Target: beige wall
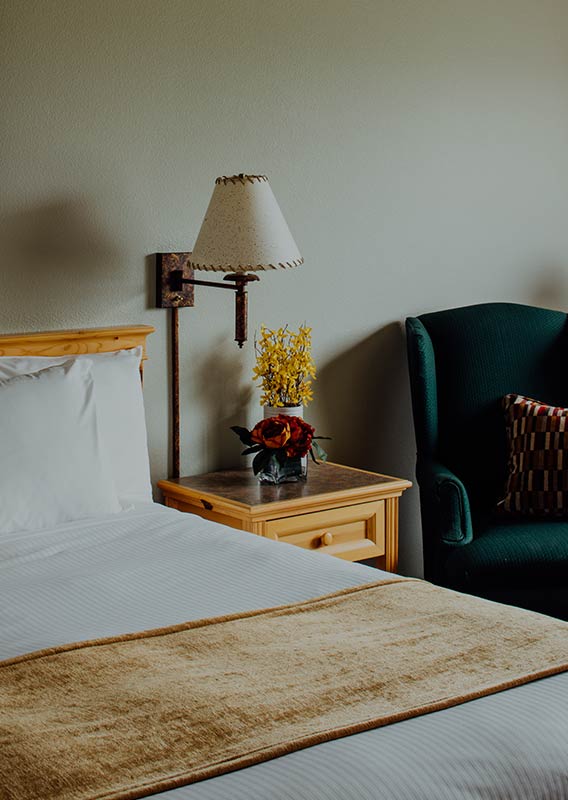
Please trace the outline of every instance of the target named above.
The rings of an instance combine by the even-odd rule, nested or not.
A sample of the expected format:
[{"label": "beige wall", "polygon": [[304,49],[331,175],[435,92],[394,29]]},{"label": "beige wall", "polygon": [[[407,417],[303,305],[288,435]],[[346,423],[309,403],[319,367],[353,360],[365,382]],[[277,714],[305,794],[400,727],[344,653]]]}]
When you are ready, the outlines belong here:
[{"label": "beige wall", "polygon": [[[568,259],[568,4],[559,0],[90,0],[0,0],[0,45],[2,165],[0,231],[0,330],[10,331],[137,322],[155,324],[145,385],[154,478],[167,474],[166,313],[152,309],[152,252],[191,248],[216,176],[241,171],[266,172],[306,260],[304,268],[266,276],[251,289],[251,326],[311,323],[321,381],[308,417],[334,439],[328,450],[335,459],[404,476],[413,475],[414,449],[401,323],[407,314],[493,299],[563,305],[568,295],[563,269]],[[258,417],[257,394],[249,402],[251,347],[241,353],[232,342],[231,297],[201,288],[195,309],[183,313],[183,435],[185,471],[197,472],[235,461],[239,447],[226,427]],[[421,568],[417,497],[415,490],[404,498],[401,537],[402,567],[415,574]]]}]

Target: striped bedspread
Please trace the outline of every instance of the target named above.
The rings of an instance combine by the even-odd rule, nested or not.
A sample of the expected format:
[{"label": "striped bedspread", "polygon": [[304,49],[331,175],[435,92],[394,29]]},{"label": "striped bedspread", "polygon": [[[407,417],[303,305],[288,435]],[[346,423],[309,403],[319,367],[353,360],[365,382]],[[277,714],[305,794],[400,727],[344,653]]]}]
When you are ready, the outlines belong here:
[{"label": "striped bedspread", "polygon": [[[382,575],[375,570],[240,533],[158,506],[149,505],[121,515],[81,525],[68,525],[49,532],[0,536],[0,659],[85,638],[105,637],[207,617],[297,601],[374,581]],[[177,800],[379,800],[455,800],[473,798],[488,800],[562,800],[568,797],[568,674],[562,674],[445,710],[292,753],[269,762],[159,795]],[[9,799],[9,786],[0,786],[0,797]]]}]

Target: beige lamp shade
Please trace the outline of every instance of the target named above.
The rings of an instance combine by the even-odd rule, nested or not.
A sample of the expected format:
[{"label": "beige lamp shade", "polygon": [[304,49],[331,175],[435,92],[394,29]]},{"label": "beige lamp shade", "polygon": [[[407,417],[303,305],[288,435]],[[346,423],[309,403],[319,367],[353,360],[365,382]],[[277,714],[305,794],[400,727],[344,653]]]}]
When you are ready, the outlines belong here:
[{"label": "beige lamp shade", "polygon": [[303,263],[303,259],[292,236],[265,175],[242,175],[224,176],[216,179],[213,193],[192,253],[189,264],[193,269],[228,272],[246,272],[298,266]]}]

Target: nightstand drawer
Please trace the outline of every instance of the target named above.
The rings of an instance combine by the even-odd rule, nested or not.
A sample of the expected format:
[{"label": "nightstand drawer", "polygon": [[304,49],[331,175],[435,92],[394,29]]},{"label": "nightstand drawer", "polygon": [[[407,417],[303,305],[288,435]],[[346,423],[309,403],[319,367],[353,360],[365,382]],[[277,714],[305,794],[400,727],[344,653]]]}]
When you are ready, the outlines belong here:
[{"label": "nightstand drawer", "polygon": [[283,541],[308,549],[321,551],[348,560],[372,558],[385,554],[385,505],[383,500],[277,519],[265,522],[265,537]]}]

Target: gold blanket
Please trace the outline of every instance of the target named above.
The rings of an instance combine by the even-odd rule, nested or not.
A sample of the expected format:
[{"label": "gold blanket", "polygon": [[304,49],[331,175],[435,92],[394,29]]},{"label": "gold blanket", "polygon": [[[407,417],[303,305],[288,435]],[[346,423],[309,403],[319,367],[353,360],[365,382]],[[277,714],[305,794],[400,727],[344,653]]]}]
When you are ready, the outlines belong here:
[{"label": "gold blanket", "polygon": [[194,622],[168,628],[44,650],[0,663],[0,786],[10,800],[103,800],[137,798],[243,767],[308,746],[453,705],[568,669],[568,623],[444,590],[420,581],[398,578],[283,607]]}]

